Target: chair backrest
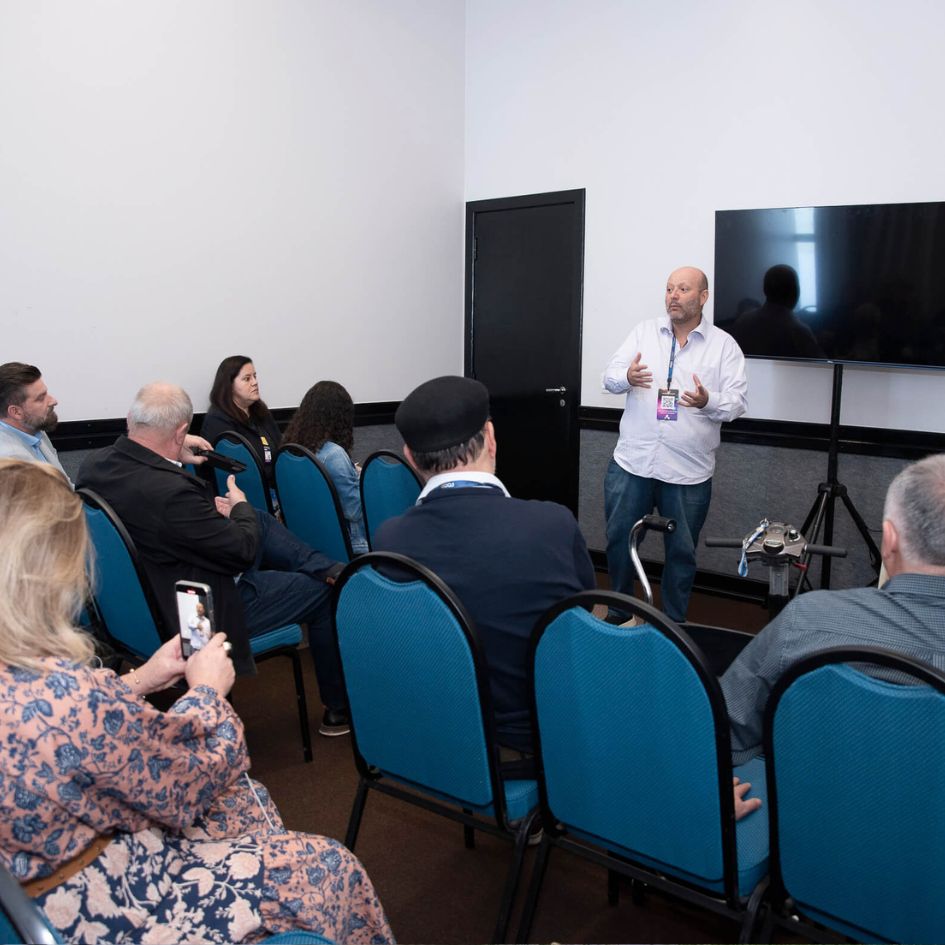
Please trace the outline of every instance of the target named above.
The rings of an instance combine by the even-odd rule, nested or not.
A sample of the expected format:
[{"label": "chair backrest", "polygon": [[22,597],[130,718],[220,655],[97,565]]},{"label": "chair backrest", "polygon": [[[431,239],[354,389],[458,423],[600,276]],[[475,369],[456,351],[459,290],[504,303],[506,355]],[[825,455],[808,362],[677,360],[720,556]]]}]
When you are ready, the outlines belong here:
[{"label": "chair backrest", "polygon": [[83,500],[86,520],[95,554],[92,573],[94,578],[93,598],[107,631],[119,650],[136,659],[148,659],[172,631],[165,628],[147,577],[140,564],[134,543],[118,516],[100,496],[88,489],[81,489],[77,492]]},{"label": "chair backrest", "polygon": [[381,524],[388,519],[402,514],[415,503],[422,489],[422,484],[415,473],[402,457],[391,451],[381,450],[370,455],[363,464],[360,479],[360,489],[366,532],[369,546],[373,547],[374,535]]},{"label": "chair backrest", "polygon": [[334,620],[351,717],[353,744],[359,769],[364,775],[372,766],[385,773],[450,798],[465,807],[481,808],[498,800],[497,817],[504,817],[503,798],[495,776],[491,700],[478,641],[460,602],[433,573],[400,554],[370,553],[352,562],[341,575],[335,589]]},{"label": "chair backrest", "polygon": [[875,648],[833,648],[799,661],[776,683],[766,708],[764,730],[771,840],[770,876],[776,904],[789,895],[801,913],[860,941],[932,942],[945,940],[945,819],[942,815],[942,799],[945,795],[945,674],[909,658]]},{"label": "chair backrest", "polygon": [[330,475],[324,466],[309,449],[290,443],[282,446],[277,453],[275,463],[276,485],[285,525],[300,539],[334,560],[348,563],[353,557],[348,526],[338,494]]},{"label": "chair backrest", "polygon": [[37,943],[37,945],[56,945],[63,941],[49,924],[42,912],[33,900],[28,896],[19,883],[6,866],[0,864],[0,941],[7,943]]},{"label": "chair backrest", "polygon": [[[668,867],[703,885],[722,884],[728,897],[734,898],[737,886],[729,729],[723,696],[701,653],[681,629],[654,608],[624,595],[590,591],[572,597],[551,609],[537,624],[531,640],[531,680],[540,796],[547,815],[571,830],[612,850]],[[630,628],[611,625],[588,612],[598,602],[639,616],[646,623]]]},{"label": "chair backrest", "polygon": [[[235,431],[224,431],[213,441],[214,450],[245,464],[246,470],[236,475],[236,484],[245,494],[250,504],[259,511],[273,513],[271,492],[266,480],[265,472],[259,459],[246,437]],[[222,496],[227,492],[227,480],[230,474],[225,470],[214,467],[213,472],[217,493]]]}]

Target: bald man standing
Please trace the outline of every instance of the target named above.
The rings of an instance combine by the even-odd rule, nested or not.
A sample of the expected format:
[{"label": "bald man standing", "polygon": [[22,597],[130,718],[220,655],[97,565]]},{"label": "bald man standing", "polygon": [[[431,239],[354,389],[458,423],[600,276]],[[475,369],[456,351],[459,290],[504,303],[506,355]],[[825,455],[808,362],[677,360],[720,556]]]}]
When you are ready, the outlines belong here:
[{"label": "bald man standing", "polygon": [[702,313],[709,294],[706,274],[693,266],[675,270],[667,280],[665,300],[666,315],[639,323],[610,360],[602,378],[605,392],[627,395],[618,441],[604,483],[608,566],[613,589],[632,595],[634,576],[628,548],[629,532],[635,522],[656,508],[661,515],[677,520],[676,531],[664,534],[665,562],[661,586],[662,610],[675,621],[684,621],[696,568],[695,548],[707,514],[721,424],[745,413],[747,384],[744,357],[734,338],[705,320]]}]

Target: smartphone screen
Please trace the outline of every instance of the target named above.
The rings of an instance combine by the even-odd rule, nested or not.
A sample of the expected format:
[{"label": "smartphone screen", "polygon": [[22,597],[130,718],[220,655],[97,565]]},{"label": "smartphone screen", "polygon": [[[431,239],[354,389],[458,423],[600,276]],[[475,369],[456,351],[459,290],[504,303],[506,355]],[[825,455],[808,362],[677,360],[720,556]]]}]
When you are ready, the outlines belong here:
[{"label": "smartphone screen", "polygon": [[211,592],[208,585],[195,582],[180,581],[175,584],[182,655],[185,659],[206,645],[215,631]]}]

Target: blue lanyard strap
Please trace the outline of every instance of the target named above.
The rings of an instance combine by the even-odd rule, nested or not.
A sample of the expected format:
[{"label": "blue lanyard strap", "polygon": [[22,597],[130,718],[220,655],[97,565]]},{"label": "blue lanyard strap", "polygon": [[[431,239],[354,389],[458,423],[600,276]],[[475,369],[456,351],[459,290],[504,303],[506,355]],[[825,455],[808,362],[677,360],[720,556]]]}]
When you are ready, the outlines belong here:
[{"label": "blue lanyard strap", "polygon": [[488,483],[464,479],[462,480],[450,480],[438,486],[430,492],[423,498],[428,498],[434,494],[442,490],[465,489],[483,489],[488,490],[501,491],[501,488],[493,483]]},{"label": "blue lanyard strap", "polygon": [[747,553],[750,546],[760,537],[765,533],[769,523],[767,519],[763,519],[756,530],[752,533],[744,538],[742,544],[742,551],[737,570],[740,577],[746,577],[748,573],[748,568]]},{"label": "blue lanyard strap", "polygon": [[676,338],[674,332],[672,338],[671,352],[669,361],[667,381],[666,385],[667,389],[671,388],[672,379],[674,367],[674,363],[676,354]]}]

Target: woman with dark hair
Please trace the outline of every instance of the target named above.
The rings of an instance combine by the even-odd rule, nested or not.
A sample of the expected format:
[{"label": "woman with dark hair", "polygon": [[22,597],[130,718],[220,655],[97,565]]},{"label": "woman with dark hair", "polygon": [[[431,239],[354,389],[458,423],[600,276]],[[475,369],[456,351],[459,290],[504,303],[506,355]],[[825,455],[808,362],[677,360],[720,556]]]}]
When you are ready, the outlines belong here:
[{"label": "woman with dark hair", "polygon": [[233,430],[247,438],[264,468],[268,481],[272,483],[274,458],[281,441],[278,425],[260,396],[256,371],[252,359],[239,355],[226,357],[218,367],[210,394],[210,404],[201,429],[201,435],[212,443],[223,432]]},{"label": "woman with dark hair", "polygon": [[337,490],[348,526],[353,553],[359,554],[369,551],[365,530],[359,487],[360,470],[353,462],[350,455],[354,434],[354,410],[352,398],[342,385],[333,381],[319,381],[307,392],[285,431],[284,442],[298,444],[311,450],[328,471]]},{"label": "woman with dark hair", "polygon": [[[221,632],[185,661],[176,635],[145,662],[120,677],[96,660],[92,638],[74,623],[88,590],[89,539],[82,502],[61,474],[45,463],[0,460],[0,779],[0,860],[32,896],[65,942],[238,942],[302,928],[337,942],[364,945],[392,941],[390,927],[364,868],[341,844],[329,838],[286,830],[265,788],[247,776],[250,765],[242,722],[226,698],[236,676]],[[166,712],[158,710],[143,697],[181,681],[181,694]]]}]

